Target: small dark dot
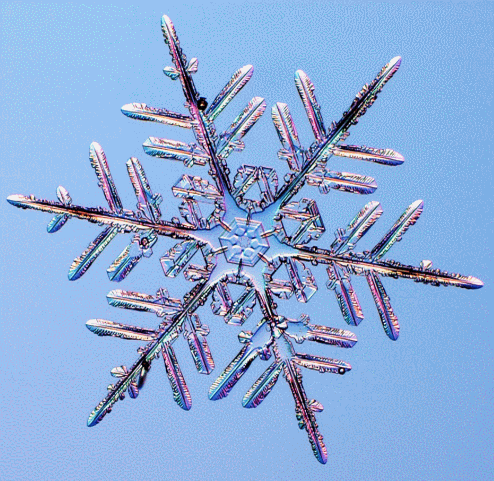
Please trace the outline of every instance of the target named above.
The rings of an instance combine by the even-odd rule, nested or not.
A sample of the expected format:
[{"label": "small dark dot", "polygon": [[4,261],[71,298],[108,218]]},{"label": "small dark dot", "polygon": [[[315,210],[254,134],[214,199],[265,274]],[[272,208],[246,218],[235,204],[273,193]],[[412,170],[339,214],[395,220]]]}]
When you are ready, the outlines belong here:
[{"label": "small dark dot", "polygon": [[205,98],[203,97],[201,97],[198,101],[197,105],[198,105],[199,110],[203,111],[207,109],[208,104]]},{"label": "small dark dot", "polygon": [[346,370],[344,368],[340,367],[339,369],[338,367],[338,374],[342,375],[345,374]]}]

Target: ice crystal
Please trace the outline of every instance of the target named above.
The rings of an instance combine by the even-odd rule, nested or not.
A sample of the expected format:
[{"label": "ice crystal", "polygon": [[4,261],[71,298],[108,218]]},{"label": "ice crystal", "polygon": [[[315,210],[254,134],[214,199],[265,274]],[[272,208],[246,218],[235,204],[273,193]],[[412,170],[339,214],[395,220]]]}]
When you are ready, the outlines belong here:
[{"label": "ice crystal", "polygon": [[[163,16],[162,31],[174,65],[164,69],[165,75],[181,83],[189,114],[181,114],[139,103],[125,105],[121,110],[127,117],[190,129],[195,136],[196,144],[151,137],[144,142],[144,151],[152,156],[184,162],[185,166],[208,166],[212,181],[186,174],[172,187],[173,194],[182,200],[180,211],[183,220],[162,221],[160,209],[161,195],[153,193],[143,168],[136,157],[127,161],[127,169],[138,200],[136,211],[124,209],[116,189],[103,150],[97,142],[90,145],[90,161],[110,208],[76,206],[63,186],[57,189],[58,202],[12,194],[7,200],[13,205],[56,214],[47,226],[49,234],[58,231],[72,216],[106,227],[70,267],[69,280],[75,280],[83,275],[117,234],[132,233],[132,239],[107,270],[110,281],[122,281],[144,257],[151,256],[159,236],[170,236],[179,242],[159,259],[166,276],[175,277],[181,272],[196,285],[182,299],[172,298],[164,287],[154,295],[113,289],[107,296],[111,306],[157,314],[160,321],[155,330],[96,318],[87,322],[88,329],[99,336],[112,336],[146,343],[138,349],[139,357],[131,367],[119,366],[110,371],[117,383],[108,387],[108,394],[89,415],[88,426],[99,423],[119,399],[137,397],[153,361],[161,354],[176,403],[183,409],[191,409],[192,400],[172,345],[183,334],[199,373],[211,374],[215,366],[207,341],[209,330],[195,312],[211,296],[211,310],[232,325],[243,325],[257,303],[263,315],[254,332],[244,331],[238,336],[243,348],[212,384],[208,395],[213,401],[226,397],[257,356],[271,364],[247,392],[241,404],[248,408],[256,408],[272,390],[281,373],[289,385],[295,401],[295,412],[300,428],[306,430],[315,456],[322,463],[327,462],[327,452],[314,415],[324,407],[306,396],[300,367],[343,375],[352,368],[344,361],[299,352],[295,346],[307,340],[351,349],[358,340],[351,331],[312,324],[307,314],[292,320],[278,312],[275,297],[286,299],[294,295],[298,302],[308,303],[318,288],[309,265],[327,265],[327,288],[333,291],[346,323],[356,327],[364,316],[351,280],[352,274],[366,277],[386,335],[396,341],[400,327],[380,278],[407,278],[426,284],[478,288],[483,284],[477,278],[435,270],[427,259],[417,267],[384,258],[389,250],[420,217],[424,202],[415,200],[372,250],[354,252],[357,243],[383,213],[379,202],[368,202],[345,227],[337,230],[330,248],[307,246],[326,231],[315,201],[307,198],[292,200],[304,185],[317,186],[322,194],[332,189],[360,194],[371,194],[377,187],[373,177],[329,170],[327,164],[332,155],[393,166],[403,164],[404,158],[393,150],[343,144],[352,125],[356,124],[400,66],[401,59],[397,56],[382,68],[372,83],[364,85],[340,120],[326,128],[310,77],[300,70],[295,73],[295,83],[316,139],[308,149],[303,149],[287,104],[277,103],[272,109],[272,119],[282,145],[278,157],[287,162],[290,171],[281,187],[273,168],[242,165],[232,180],[225,160],[234,151],[244,150],[243,138],[266,110],[264,99],[255,96],[224,133],[217,133],[213,122],[250,79],[254,69],[249,65],[238,70],[210,105],[197,91],[191,76],[198,70],[197,58],[186,60],[170,18]],[[232,284],[241,285],[244,291],[235,299],[228,287]],[[259,196],[252,195],[253,186],[258,186]],[[189,263],[203,255],[199,265]]]}]

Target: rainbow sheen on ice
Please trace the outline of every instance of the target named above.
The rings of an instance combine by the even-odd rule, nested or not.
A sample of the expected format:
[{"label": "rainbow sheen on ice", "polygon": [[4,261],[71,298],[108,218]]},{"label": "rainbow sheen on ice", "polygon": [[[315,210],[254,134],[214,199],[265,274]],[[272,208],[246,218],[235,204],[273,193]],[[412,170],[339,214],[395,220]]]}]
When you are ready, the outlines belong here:
[{"label": "rainbow sheen on ice", "polygon": [[[328,273],[326,287],[334,292],[343,317],[349,325],[358,327],[364,316],[351,280],[352,274],[366,277],[384,330],[389,339],[398,339],[400,326],[382,282],[382,277],[407,278],[418,282],[475,289],[483,286],[479,279],[434,269],[427,259],[418,266],[410,266],[383,257],[418,219],[423,211],[423,201],[414,201],[374,248],[356,253],[357,244],[384,212],[378,202],[370,201],[350,220],[347,227],[338,229],[329,249],[306,245],[320,238],[326,230],[316,202],[309,198],[293,199],[305,185],[318,187],[322,194],[335,190],[364,195],[372,194],[378,187],[373,177],[327,169],[332,155],[392,166],[403,164],[403,156],[393,150],[343,144],[351,126],[357,123],[398,69],[402,60],[397,56],[384,66],[372,82],[364,85],[340,120],[326,127],[311,79],[299,69],[294,81],[316,139],[307,150],[303,147],[287,104],[277,103],[270,111],[282,146],[277,156],[288,163],[290,173],[280,187],[274,168],[243,165],[231,181],[226,161],[231,152],[244,150],[244,137],[266,110],[264,99],[255,96],[235,118],[227,130],[218,134],[213,122],[252,77],[253,67],[248,65],[239,69],[211,103],[198,94],[192,76],[198,69],[198,59],[186,59],[170,18],[162,17],[163,36],[169,48],[173,65],[164,69],[165,75],[181,84],[189,113],[181,114],[139,103],[126,104],[121,110],[127,117],[190,129],[196,138],[194,144],[150,136],[143,144],[144,151],[151,156],[183,162],[187,166],[209,166],[210,180],[184,174],[171,190],[182,201],[179,210],[183,219],[161,220],[161,195],[153,192],[139,159],[130,158],[126,165],[137,199],[136,211],[123,208],[103,149],[96,141],[90,145],[90,160],[109,208],[76,206],[65,188],[57,188],[57,202],[14,194],[7,199],[14,206],[53,213],[47,229],[50,234],[59,230],[73,217],[101,225],[105,228],[69,268],[69,280],[80,279],[117,235],[131,233],[130,242],[107,269],[109,279],[118,282],[126,278],[143,259],[152,256],[160,236],[172,237],[178,242],[159,258],[165,275],[172,278],[182,274],[195,285],[183,299],[174,298],[162,287],[153,295],[115,289],[106,296],[111,306],[156,314],[160,321],[154,330],[102,319],[88,320],[87,328],[99,336],[110,336],[145,343],[138,350],[139,357],[131,367],[118,366],[110,371],[116,381],[88,418],[89,427],[98,424],[127,393],[135,400],[144,385],[153,361],[161,354],[175,402],[186,411],[192,407],[192,399],[172,345],[181,336],[185,337],[198,373],[209,374],[216,368],[207,340],[209,329],[194,312],[211,296],[211,309],[228,323],[241,326],[259,305],[262,315],[255,330],[240,332],[241,350],[211,385],[209,396],[212,401],[226,397],[255,359],[269,360],[269,366],[244,396],[242,403],[245,408],[255,408],[267,397],[282,374],[292,391],[298,425],[307,432],[314,455],[323,464],[329,457],[314,415],[323,409],[322,404],[306,395],[301,368],[342,375],[352,368],[346,361],[298,352],[297,345],[307,341],[351,349],[358,340],[353,332],[311,323],[307,314],[292,320],[279,313],[274,298],[287,299],[294,295],[298,302],[308,303],[319,288],[309,265],[324,264]],[[233,297],[231,285],[243,286],[240,294]]]}]

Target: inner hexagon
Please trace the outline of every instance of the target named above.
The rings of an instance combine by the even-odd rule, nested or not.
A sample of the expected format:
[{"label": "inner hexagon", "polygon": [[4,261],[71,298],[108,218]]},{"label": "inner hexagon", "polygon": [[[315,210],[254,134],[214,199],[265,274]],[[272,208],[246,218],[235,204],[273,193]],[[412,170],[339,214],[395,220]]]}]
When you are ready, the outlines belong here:
[{"label": "inner hexagon", "polygon": [[221,245],[228,248],[224,253],[227,261],[233,263],[240,263],[241,259],[243,265],[254,266],[260,259],[259,254],[264,254],[269,248],[269,243],[267,239],[262,237],[264,230],[261,222],[252,220],[248,223],[246,219],[236,217],[230,225],[231,231],[225,230],[219,238]]}]

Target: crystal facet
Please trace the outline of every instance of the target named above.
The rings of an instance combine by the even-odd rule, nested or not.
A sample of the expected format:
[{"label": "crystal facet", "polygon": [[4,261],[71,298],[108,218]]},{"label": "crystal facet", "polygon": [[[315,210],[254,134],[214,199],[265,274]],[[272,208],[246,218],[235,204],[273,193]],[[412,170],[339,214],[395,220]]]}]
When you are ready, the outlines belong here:
[{"label": "crystal facet", "polygon": [[[89,159],[109,207],[87,207],[74,204],[66,188],[57,188],[57,202],[14,194],[7,199],[14,206],[44,211],[54,215],[46,230],[54,234],[73,217],[103,226],[103,230],[70,267],[69,280],[80,279],[117,235],[131,235],[130,242],[107,270],[110,281],[120,282],[136,268],[143,270],[147,262],[140,262],[158,248],[159,236],[171,237],[175,244],[159,258],[166,276],[172,278],[182,273],[195,286],[181,299],[171,297],[166,289],[160,287],[156,295],[114,289],[107,296],[109,304],[115,307],[156,314],[160,321],[154,330],[102,319],[89,320],[86,327],[95,334],[142,342],[135,362],[131,367],[119,366],[110,370],[117,382],[108,386],[108,393],[89,415],[88,426],[97,425],[127,393],[132,400],[138,397],[154,360],[162,355],[174,402],[185,411],[192,407],[192,399],[172,344],[183,336],[199,373],[209,374],[216,368],[207,340],[209,329],[194,312],[211,296],[211,310],[232,325],[242,325],[259,306],[261,316],[255,329],[239,333],[240,351],[213,382],[208,395],[212,401],[226,397],[255,359],[270,360],[269,366],[246,393],[241,404],[247,408],[255,408],[268,396],[282,374],[292,393],[299,427],[306,430],[315,457],[324,464],[329,456],[314,415],[323,409],[322,404],[306,395],[301,368],[342,375],[352,369],[346,361],[298,352],[298,345],[308,341],[341,348],[352,348],[358,340],[353,332],[311,323],[307,314],[295,320],[282,316],[272,296],[284,299],[294,296],[298,302],[308,303],[318,290],[310,265],[326,267],[328,289],[333,290],[345,322],[358,327],[364,316],[350,277],[357,275],[367,279],[384,331],[391,340],[397,340],[401,327],[382,282],[383,277],[404,278],[427,284],[477,289],[484,284],[477,278],[433,269],[431,260],[423,260],[418,267],[383,258],[423,212],[423,201],[414,201],[372,250],[354,252],[358,243],[384,212],[378,202],[368,202],[345,227],[337,230],[329,249],[310,245],[326,232],[316,201],[309,198],[293,199],[305,185],[318,187],[322,194],[334,190],[368,196],[378,187],[372,177],[327,169],[332,155],[392,166],[402,165],[404,158],[394,150],[342,144],[351,128],[369,108],[402,63],[400,57],[393,58],[369,84],[365,84],[338,122],[325,123],[312,81],[299,69],[294,80],[316,140],[304,150],[287,104],[277,103],[272,109],[272,119],[282,145],[277,157],[287,162],[289,171],[282,186],[273,167],[240,166],[232,182],[226,160],[232,152],[244,150],[244,138],[266,110],[264,99],[255,96],[235,118],[226,131],[218,134],[213,122],[252,77],[253,67],[248,65],[237,70],[212,102],[198,94],[192,76],[198,69],[197,58],[185,59],[172,21],[164,15],[161,28],[174,65],[164,68],[164,75],[180,82],[188,111],[187,115],[138,103],[126,104],[121,111],[130,118],[190,129],[196,140],[192,144],[150,136],[143,144],[145,153],[158,159],[181,161],[187,166],[209,166],[210,179],[184,174],[171,190],[182,202],[178,210],[183,219],[163,220],[159,205],[163,197],[153,192],[139,159],[131,158],[126,165],[137,199],[136,211],[124,209],[114,183],[104,151],[96,141],[90,145]],[[201,264],[190,264],[193,258],[202,260]]]}]

